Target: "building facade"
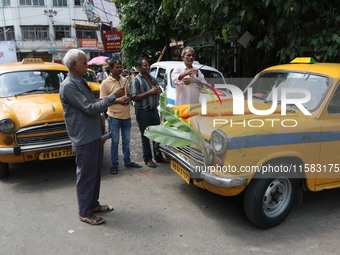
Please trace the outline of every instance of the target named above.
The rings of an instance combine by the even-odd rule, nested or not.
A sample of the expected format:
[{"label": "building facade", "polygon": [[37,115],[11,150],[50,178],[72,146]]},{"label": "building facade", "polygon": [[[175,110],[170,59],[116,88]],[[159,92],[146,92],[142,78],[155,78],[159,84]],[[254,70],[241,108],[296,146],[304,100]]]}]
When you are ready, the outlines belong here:
[{"label": "building facade", "polygon": [[69,48],[78,48],[84,50],[89,58],[103,54],[103,50],[99,28],[99,24],[89,23],[85,14],[82,0],[0,0],[0,41],[15,41],[18,60],[20,61],[24,58],[29,57],[39,57],[46,61],[60,62]]}]

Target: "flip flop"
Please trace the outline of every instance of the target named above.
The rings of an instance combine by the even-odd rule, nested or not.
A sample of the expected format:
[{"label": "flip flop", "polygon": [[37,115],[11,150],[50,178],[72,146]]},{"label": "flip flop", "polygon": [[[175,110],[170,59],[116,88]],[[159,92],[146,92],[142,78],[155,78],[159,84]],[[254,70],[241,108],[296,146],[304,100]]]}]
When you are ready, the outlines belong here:
[{"label": "flip flop", "polygon": [[154,168],[158,166],[152,161],[148,161],[150,162],[146,162],[146,165],[149,167]]},{"label": "flip flop", "polygon": [[91,215],[88,217],[83,217],[79,215],[78,216],[80,221],[84,222],[91,225],[99,225],[104,223],[106,221],[103,218],[95,215]]},{"label": "flip flop", "polygon": [[104,213],[109,212],[114,210],[113,206],[109,205],[98,205],[100,206],[91,210],[94,213]]},{"label": "flip flop", "polygon": [[118,168],[116,167],[111,167],[109,173],[112,174],[117,174],[118,172]]}]

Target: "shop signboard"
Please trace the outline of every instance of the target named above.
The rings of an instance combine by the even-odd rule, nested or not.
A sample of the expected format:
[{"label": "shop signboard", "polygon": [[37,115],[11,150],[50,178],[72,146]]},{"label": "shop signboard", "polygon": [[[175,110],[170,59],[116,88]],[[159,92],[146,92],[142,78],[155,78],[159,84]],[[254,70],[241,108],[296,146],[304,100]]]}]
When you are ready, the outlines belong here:
[{"label": "shop signboard", "polygon": [[106,52],[115,52],[120,51],[123,34],[119,31],[102,31],[102,36],[103,40],[104,50]]},{"label": "shop signboard", "polygon": [[76,48],[78,47],[77,42],[78,41],[74,38],[62,38],[62,43],[64,48]]},{"label": "shop signboard", "polygon": [[79,47],[79,48],[86,49],[97,49],[97,39],[78,39]]}]

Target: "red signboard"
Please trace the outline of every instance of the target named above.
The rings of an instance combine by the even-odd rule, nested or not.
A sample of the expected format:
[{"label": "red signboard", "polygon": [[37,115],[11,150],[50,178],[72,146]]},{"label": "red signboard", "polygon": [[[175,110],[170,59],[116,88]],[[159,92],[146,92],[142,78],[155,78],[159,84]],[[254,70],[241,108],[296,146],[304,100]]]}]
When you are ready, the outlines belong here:
[{"label": "red signboard", "polygon": [[86,49],[97,49],[97,39],[79,39],[77,40],[79,44],[79,48]]},{"label": "red signboard", "polygon": [[121,43],[123,35],[122,32],[118,31],[102,31],[102,35],[104,48],[105,52],[115,52],[119,51],[121,47]]}]

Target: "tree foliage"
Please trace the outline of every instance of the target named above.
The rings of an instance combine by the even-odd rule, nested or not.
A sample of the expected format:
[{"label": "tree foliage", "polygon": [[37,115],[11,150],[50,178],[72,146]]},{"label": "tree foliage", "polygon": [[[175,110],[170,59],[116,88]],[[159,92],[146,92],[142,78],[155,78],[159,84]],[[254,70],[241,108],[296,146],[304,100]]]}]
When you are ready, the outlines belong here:
[{"label": "tree foliage", "polygon": [[[124,33],[123,47],[126,58],[131,59],[138,55],[151,55],[161,50],[169,39],[184,40],[195,34],[210,33],[213,37],[222,47],[222,55],[226,48],[236,47],[236,53],[241,57],[244,71],[243,76],[251,76],[260,70],[268,66],[280,63],[286,63],[297,56],[314,56],[318,61],[329,62],[340,62],[339,52],[340,36],[340,19],[337,1],[321,0],[256,0],[252,1],[240,0],[175,0],[127,1],[123,0],[121,12],[124,16],[122,20],[122,29]],[[254,37],[245,48],[238,44],[238,39],[247,31]],[[219,56],[223,58],[228,56]]]},{"label": "tree foliage", "polygon": [[157,51],[162,51],[162,49],[166,44],[171,33],[171,31],[167,31],[167,17],[163,15],[159,10],[161,4],[161,0],[121,0],[117,1],[122,5],[119,11],[121,15],[121,29],[123,33],[122,49],[125,62],[130,66],[134,66],[137,60],[142,57],[154,58]]}]

